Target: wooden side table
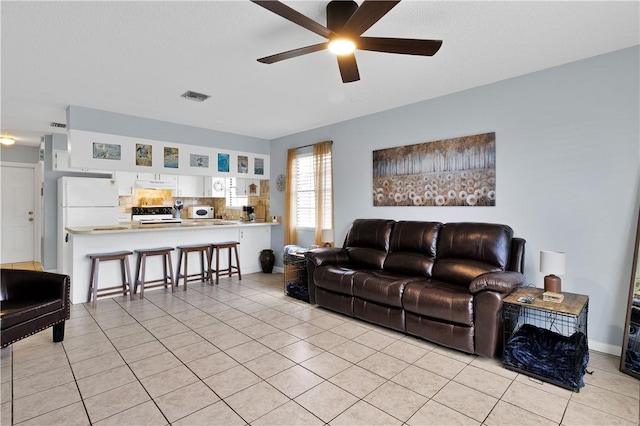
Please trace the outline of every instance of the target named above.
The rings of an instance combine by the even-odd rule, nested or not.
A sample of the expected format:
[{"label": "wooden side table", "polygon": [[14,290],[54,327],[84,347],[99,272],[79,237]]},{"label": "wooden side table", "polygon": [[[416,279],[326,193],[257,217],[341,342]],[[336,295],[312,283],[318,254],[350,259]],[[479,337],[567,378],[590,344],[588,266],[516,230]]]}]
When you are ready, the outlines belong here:
[{"label": "wooden side table", "polygon": [[[532,287],[523,287],[517,289],[504,299],[502,313],[504,324],[504,367],[577,392],[582,384],[585,356],[588,358],[587,331],[588,304],[589,296],[564,292],[564,301],[559,303],[544,301],[542,297],[543,289]],[[569,347],[572,342],[581,342],[573,353],[570,349],[562,352],[563,358],[557,353],[547,361],[538,357],[516,359],[513,354],[518,354],[527,347],[526,336],[539,335],[556,339],[556,344],[565,344]],[[534,301],[529,303],[518,301],[521,296],[534,296]],[[565,363],[560,366],[550,364],[557,361]],[[513,347],[518,344],[522,347]]]}]

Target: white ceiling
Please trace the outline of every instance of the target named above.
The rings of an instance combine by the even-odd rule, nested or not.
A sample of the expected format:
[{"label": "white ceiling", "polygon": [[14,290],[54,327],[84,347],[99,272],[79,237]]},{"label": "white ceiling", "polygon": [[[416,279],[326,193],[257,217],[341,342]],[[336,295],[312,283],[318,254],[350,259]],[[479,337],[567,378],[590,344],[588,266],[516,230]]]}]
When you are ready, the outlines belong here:
[{"label": "white ceiling", "polygon": [[[105,2],[1,2],[2,133],[14,135],[20,144],[38,144],[42,135],[59,132],[48,124],[52,121],[66,123],[65,108],[70,104],[267,139],[274,138],[471,88],[554,66],[640,44],[639,1],[564,2],[414,1],[403,1],[364,34],[370,36],[443,39],[442,49],[432,58],[356,51],[361,81],[342,84],[334,56],[323,51],[269,65],[258,63],[257,58],[324,41],[321,37],[275,15],[249,1]],[[288,5],[324,25],[326,1],[286,1]],[[212,95],[205,103],[190,102],[179,96],[188,89]]]}]

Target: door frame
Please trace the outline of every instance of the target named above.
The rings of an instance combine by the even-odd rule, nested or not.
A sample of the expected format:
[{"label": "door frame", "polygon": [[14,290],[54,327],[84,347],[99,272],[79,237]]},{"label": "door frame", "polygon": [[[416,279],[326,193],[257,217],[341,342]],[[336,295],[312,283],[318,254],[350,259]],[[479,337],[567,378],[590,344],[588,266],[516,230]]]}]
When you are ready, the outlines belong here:
[{"label": "door frame", "polygon": [[0,167],[15,167],[32,169],[34,173],[34,186],[33,190],[34,198],[34,239],[33,243],[34,251],[34,257],[33,261],[42,262],[41,255],[42,225],[44,217],[43,214],[43,204],[44,200],[42,191],[43,185],[43,174],[41,164],[43,163],[23,163],[0,161]]}]

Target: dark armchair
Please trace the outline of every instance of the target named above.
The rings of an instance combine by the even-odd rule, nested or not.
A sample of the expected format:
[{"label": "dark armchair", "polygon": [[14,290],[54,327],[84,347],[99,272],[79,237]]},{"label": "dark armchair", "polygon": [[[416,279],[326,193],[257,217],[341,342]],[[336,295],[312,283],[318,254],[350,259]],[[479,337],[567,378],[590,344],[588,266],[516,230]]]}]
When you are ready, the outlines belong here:
[{"label": "dark armchair", "polygon": [[24,270],[1,269],[0,286],[0,339],[2,348],[49,327],[53,326],[53,342],[63,341],[65,321],[70,318],[70,302],[69,298],[70,286],[70,278],[66,275],[36,271]]}]

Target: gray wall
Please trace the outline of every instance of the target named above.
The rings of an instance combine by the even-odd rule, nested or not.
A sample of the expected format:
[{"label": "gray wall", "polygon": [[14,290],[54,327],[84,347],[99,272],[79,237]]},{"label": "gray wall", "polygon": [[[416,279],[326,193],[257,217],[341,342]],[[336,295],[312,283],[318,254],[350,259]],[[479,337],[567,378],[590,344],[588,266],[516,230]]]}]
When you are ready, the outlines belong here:
[{"label": "gray wall", "polygon": [[[631,48],[403,107],[277,139],[271,143],[271,180],[285,171],[286,149],[326,140],[333,140],[336,242],[340,247],[350,223],[357,218],[389,218],[398,220],[479,221],[510,224],[517,236],[527,239],[525,266],[526,282],[542,287],[543,274],[539,272],[539,250],[555,250],[567,252],[566,274],[562,278],[562,290],[590,295],[589,326],[590,345],[595,349],[619,354],[628,294],[639,200],[640,126],[639,71],[640,47]],[[374,207],[372,200],[372,150],[386,148],[496,131],[497,195],[495,207]],[[274,191],[270,201],[273,214],[280,215],[284,210],[284,193]],[[272,235],[272,248],[277,254],[282,252],[283,234],[279,226]],[[438,84],[431,81],[415,84]]]},{"label": "gray wall", "polygon": [[270,146],[268,140],[178,124],[122,114],[76,106],[69,106],[67,110],[68,129],[73,129],[126,136],[188,144],[202,146],[213,147],[264,154],[270,154]]},{"label": "gray wall", "polygon": [[20,163],[37,164],[39,160],[39,147],[15,145],[9,146],[0,145],[0,161]]}]

